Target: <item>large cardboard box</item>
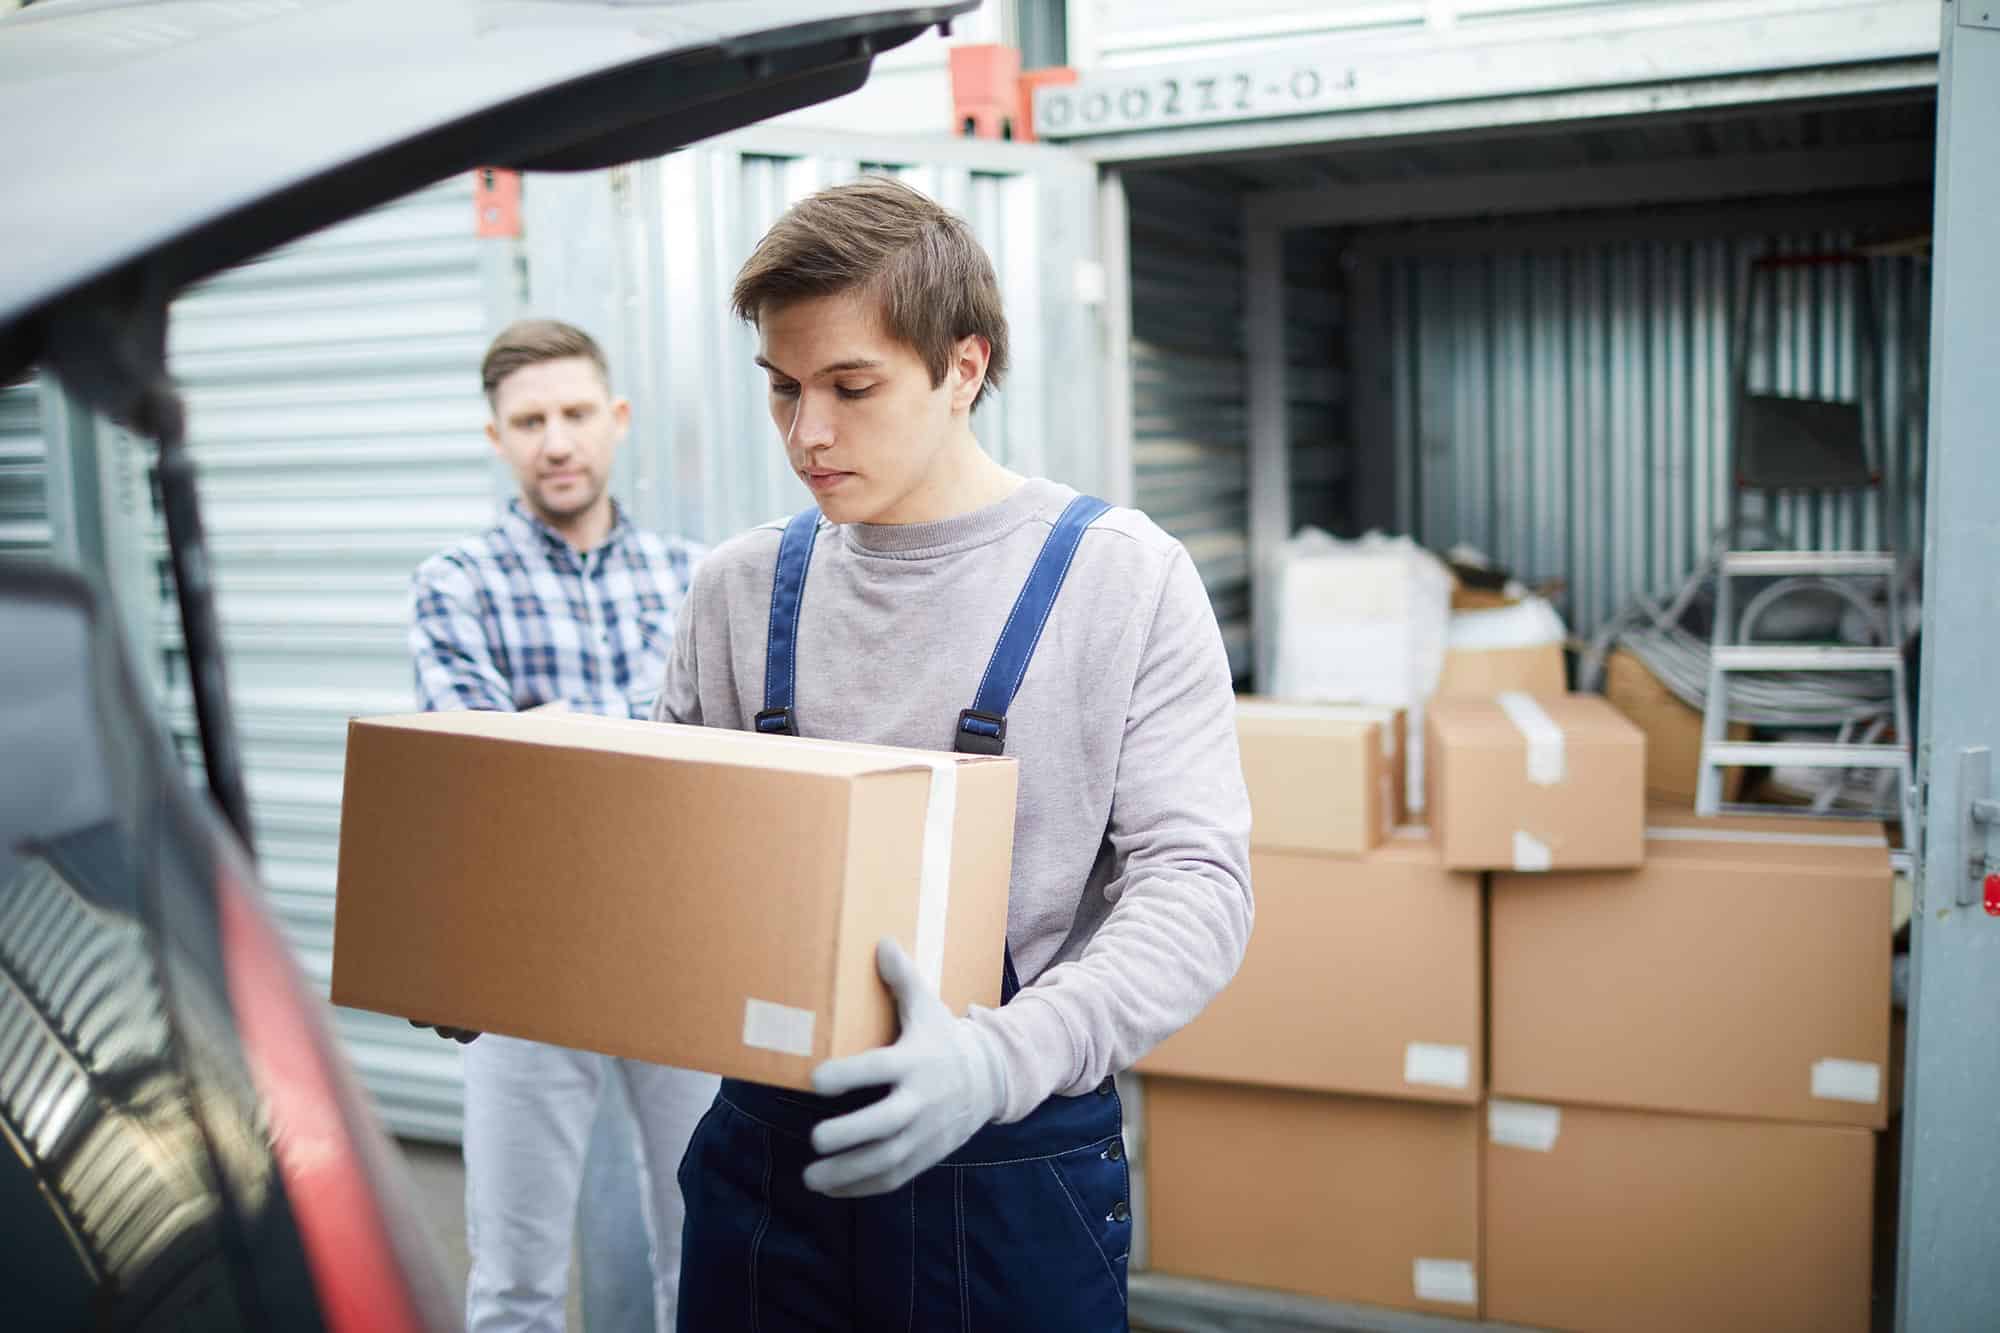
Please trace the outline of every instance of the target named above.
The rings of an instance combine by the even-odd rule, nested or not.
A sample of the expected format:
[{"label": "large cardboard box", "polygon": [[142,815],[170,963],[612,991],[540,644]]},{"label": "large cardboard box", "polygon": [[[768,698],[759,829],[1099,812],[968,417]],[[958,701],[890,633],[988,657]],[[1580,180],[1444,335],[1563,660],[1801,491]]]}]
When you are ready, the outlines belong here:
[{"label": "large cardboard box", "polygon": [[1151,1270],[1163,1273],[1286,1291],[1324,1299],[1471,1317],[1478,1314],[1480,1109],[1147,1078],[1144,1085],[1144,1144]]},{"label": "large cardboard box", "polygon": [[[1603,689],[1606,699],[1645,733],[1647,741],[1646,785],[1649,797],[1691,809],[1696,797],[1702,747],[1703,716],[1666,688],[1634,655],[1621,650],[1608,655]],[[1748,770],[1733,768],[1724,770],[1723,800],[1738,800]],[[1729,740],[1749,740],[1751,728],[1738,722],[1728,728]]]},{"label": "large cardboard box", "polygon": [[1486,1317],[1496,1322],[1595,1333],[1865,1333],[1869,1327],[1875,1135],[1859,1130],[1497,1102],[1490,1104],[1484,1203]]},{"label": "large cardboard box", "polygon": [[1242,765],[1252,805],[1252,845],[1281,850],[1360,854],[1381,843],[1404,818],[1404,715],[1399,710],[1276,701],[1247,697],[1238,700],[1237,719]]},{"label": "large cardboard box", "polygon": [[1483,1085],[1483,914],[1480,876],[1447,871],[1424,829],[1408,829],[1362,858],[1351,860],[1263,851],[1251,855],[1258,917],[1242,967],[1233,981],[1192,1024],[1157,1047],[1138,1067],[1144,1072],[1280,1087],[1476,1103]]},{"label": "large cardboard box", "polygon": [[1656,812],[1641,870],[1556,876],[1496,875],[1491,896],[1492,1087],[1495,1095],[1685,1112],[1884,1127],[1891,1003],[1891,866],[1881,827],[1769,818],[1714,820]]},{"label": "large cardboard box", "polygon": [[1637,866],[1643,855],[1645,737],[1603,699],[1580,694],[1537,698],[1513,691],[1495,698],[1435,699],[1427,717],[1429,816],[1441,843],[1444,862],[1450,869],[1539,871]]},{"label": "large cardboard box", "polygon": [[933,977],[951,1009],[998,1002],[1018,770],[1013,761],[590,717],[463,712],[358,720],[349,725],[331,997],[340,1004],[803,1089],[816,1063],[894,1040],[894,1003],[876,973],[876,940],[894,935]]}]

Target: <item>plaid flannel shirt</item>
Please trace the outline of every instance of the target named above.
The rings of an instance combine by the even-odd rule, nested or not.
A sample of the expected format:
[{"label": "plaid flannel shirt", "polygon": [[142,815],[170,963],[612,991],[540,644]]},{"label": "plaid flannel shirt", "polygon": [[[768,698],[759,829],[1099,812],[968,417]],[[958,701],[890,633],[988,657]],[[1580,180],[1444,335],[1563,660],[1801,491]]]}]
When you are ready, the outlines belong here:
[{"label": "plaid flannel shirt", "polygon": [[703,550],[695,544],[640,530],[618,510],[611,532],[598,548],[583,556],[514,499],[496,527],[426,560],[413,575],[410,644],[414,660],[417,702],[424,711],[460,709],[520,710],[560,701],[572,709],[611,716],[650,717],[674,637],[675,619]]}]

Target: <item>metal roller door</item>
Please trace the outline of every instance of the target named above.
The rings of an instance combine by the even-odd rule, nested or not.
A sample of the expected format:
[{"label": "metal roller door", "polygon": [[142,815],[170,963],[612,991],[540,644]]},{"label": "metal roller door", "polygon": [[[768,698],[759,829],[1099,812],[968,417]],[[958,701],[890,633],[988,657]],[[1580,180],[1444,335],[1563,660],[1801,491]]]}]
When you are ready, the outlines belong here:
[{"label": "metal roller door", "polygon": [[[217,278],[175,303],[170,336],[171,362],[186,394],[261,864],[276,917],[309,978],[324,991],[329,984],[340,799],[347,719],[414,707],[406,640],[408,576],[424,557],[491,522],[500,491],[481,432],[486,417],[476,371],[490,328],[470,179],[465,177],[363,216]],[[391,1018],[342,1010],[336,1014],[346,1049],[388,1125],[399,1134],[451,1140],[460,1128],[459,1048]],[[174,601],[168,595],[158,606],[169,716],[191,766],[200,764]],[[163,537],[155,533],[155,557],[164,572]]]}]

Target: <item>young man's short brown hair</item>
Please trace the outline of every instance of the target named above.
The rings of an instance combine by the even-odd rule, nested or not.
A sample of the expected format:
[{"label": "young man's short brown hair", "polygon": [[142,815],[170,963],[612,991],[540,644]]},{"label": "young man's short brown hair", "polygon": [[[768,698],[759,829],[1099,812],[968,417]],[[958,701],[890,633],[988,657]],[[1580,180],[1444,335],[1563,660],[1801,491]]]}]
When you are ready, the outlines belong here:
[{"label": "young man's short brown hair", "polygon": [[990,348],[986,375],[975,408],[989,389],[997,389],[1009,364],[1007,327],[998,284],[991,262],[965,222],[918,191],[888,176],[873,175],[814,194],[791,207],[764,237],[738,274],[731,299],[736,314],[754,325],[765,309],[866,288],[877,295],[887,332],[920,355],[935,387],[943,382],[960,338],[984,336]]},{"label": "young man's short brown hair", "polygon": [[510,324],[498,334],[485,353],[481,368],[482,386],[491,406],[494,402],[498,387],[509,375],[525,367],[549,361],[579,357],[587,359],[595,365],[608,390],[610,380],[607,361],[600,347],[591,336],[573,325],[550,319],[523,319]]}]

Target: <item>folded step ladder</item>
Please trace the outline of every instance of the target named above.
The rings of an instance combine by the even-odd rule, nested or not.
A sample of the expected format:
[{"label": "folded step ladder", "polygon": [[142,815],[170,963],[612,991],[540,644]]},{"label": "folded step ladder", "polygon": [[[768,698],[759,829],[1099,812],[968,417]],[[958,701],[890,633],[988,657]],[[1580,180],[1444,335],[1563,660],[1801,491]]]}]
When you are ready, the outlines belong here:
[{"label": "folded step ladder", "polygon": [[[1859,818],[1901,819],[1908,828],[1912,763],[1907,741],[1911,734],[1900,635],[1899,561],[1887,552],[1725,552],[1718,571],[1716,610],[1706,698],[1697,809],[1701,813],[1787,813],[1789,807],[1722,801],[1723,770],[1734,766],[1814,768],[1840,770],[1877,769],[1894,775],[1894,789],[1878,809],[1853,811],[1825,810],[1820,813]],[[1889,679],[1895,741],[1885,742],[1852,735],[1852,725],[1824,743],[1727,741],[1731,677],[1746,672],[1818,673],[1855,671],[1881,673]],[[1738,640],[1735,587],[1738,580],[1775,578],[1824,584],[1876,581],[1885,589],[1889,644],[1877,647],[1745,643]]]}]

